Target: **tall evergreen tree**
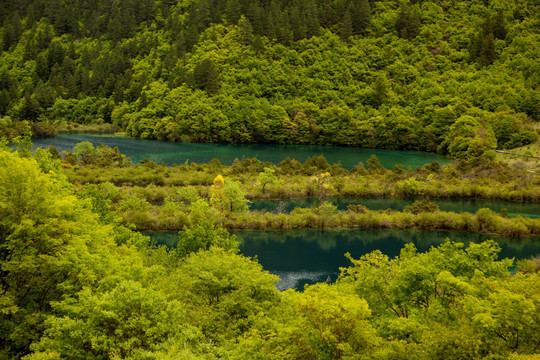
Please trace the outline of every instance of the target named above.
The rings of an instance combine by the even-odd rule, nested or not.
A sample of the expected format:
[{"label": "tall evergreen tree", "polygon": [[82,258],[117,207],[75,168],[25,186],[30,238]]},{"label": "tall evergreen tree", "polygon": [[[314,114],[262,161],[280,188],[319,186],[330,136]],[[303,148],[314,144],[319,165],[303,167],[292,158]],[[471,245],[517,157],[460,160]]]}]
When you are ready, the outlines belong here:
[{"label": "tall evergreen tree", "polygon": [[492,64],[496,56],[495,48],[494,37],[492,33],[489,33],[484,37],[480,54],[480,63],[483,67],[487,65]]},{"label": "tall evergreen tree", "polygon": [[420,31],[421,23],[421,17],[419,9],[417,5],[412,6],[406,3],[403,3],[400,8],[400,11],[396,20],[395,24],[395,28],[398,32],[398,35],[402,38],[408,39],[412,39],[419,35]]},{"label": "tall evergreen tree", "polygon": [[308,37],[318,36],[320,33],[320,28],[318,16],[317,6],[315,0],[309,0],[308,5],[306,11],[307,36]]},{"label": "tall evergreen tree", "polygon": [[0,117],[5,116],[9,108],[10,108],[11,98],[7,89],[4,89],[0,90]]},{"label": "tall evergreen tree", "polygon": [[227,5],[225,15],[227,21],[231,24],[236,24],[240,18],[242,14],[240,4],[238,0],[227,0]]},{"label": "tall evergreen tree", "polygon": [[504,13],[502,9],[499,9],[495,18],[493,22],[493,34],[495,38],[500,39],[505,39],[507,34],[506,23]]},{"label": "tall evergreen tree", "polygon": [[354,2],[352,9],[351,16],[352,20],[353,32],[354,35],[359,35],[364,34],[366,30],[369,26],[371,21],[371,12],[370,7],[369,0],[361,0]]},{"label": "tall evergreen tree", "polygon": [[307,31],[305,23],[304,18],[301,14],[299,6],[293,6],[290,11],[290,16],[289,16],[291,27],[293,34],[293,40],[296,41],[306,38],[306,31]]},{"label": "tall evergreen tree", "polygon": [[240,36],[240,40],[242,44],[247,46],[251,44],[253,40],[253,30],[250,22],[246,17],[242,16],[241,17],[238,23],[238,27]]},{"label": "tall evergreen tree", "polygon": [[22,33],[22,25],[21,20],[17,11],[14,16],[6,18],[4,22],[4,30],[2,42],[3,48],[6,51],[10,49],[14,45],[18,42]]},{"label": "tall evergreen tree", "polygon": [[343,41],[348,41],[350,37],[351,37],[353,33],[353,29],[351,17],[349,9],[347,9],[344,15],[343,20],[341,26],[340,36]]},{"label": "tall evergreen tree", "polygon": [[194,80],[197,87],[205,91],[210,95],[216,94],[219,90],[218,73],[216,67],[214,63],[211,59],[207,58],[197,64],[194,70]]}]

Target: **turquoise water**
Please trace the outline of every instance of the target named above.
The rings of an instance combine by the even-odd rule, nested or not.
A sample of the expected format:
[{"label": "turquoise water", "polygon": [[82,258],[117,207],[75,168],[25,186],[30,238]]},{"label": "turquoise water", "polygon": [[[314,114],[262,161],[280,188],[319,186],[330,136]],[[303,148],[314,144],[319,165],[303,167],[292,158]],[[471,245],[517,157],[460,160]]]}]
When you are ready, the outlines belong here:
[{"label": "turquoise water", "polygon": [[[349,252],[355,260],[364,254],[378,249],[390,257],[396,256],[406,243],[414,243],[419,251],[427,251],[430,247],[439,245],[447,238],[464,243],[479,242],[489,239],[496,240],[502,248],[499,258],[510,258],[523,259],[540,254],[540,237],[514,238],[504,236],[434,231],[408,230],[365,230],[351,229],[349,230],[332,230],[262,231],[231,231],[237,236],[242,254],[250,257],[257,256],[264,269],[280,276],[279,289],[297,288],[302,289],[304,285],[329,280],[335,281],[339,273],[339,267],[345,267],[349,265],[343,254]],[[176,244],[177,233],[147,233],[159,243],[173,248]]]},{"label": "turquoise water", "polygon": [[[528,202],[514,202],[495,200],[471,199],[429,199],[438,205],[441,211],[450,211],[459,213],[466,212],[476,213],[479,208],[488,208],[499,213],[505,208],[509,217],[521,216],[533,218],[540,218],[540,204]],[[406,205],[410,205],[417,199],[411,198],[372,198],[350,197],[329,197],[322,200],[330,202],[338,207],[339,210],[346,210],[348,205],[355,204],[360,204],[372,210],[382,210],[389,209],[402,211]],[[251,210],[264,210],[270,212],[276,212],[279,206],[282,212],[289,212],[298,207],[305,208],[317,207],[321,204],[318,198],[303,198],[301,199],[288,199],[252,200],[250,207]]]},{"label": "turquoise water", "polygon": [[262,161],[266,161],[277,164],[288,157],[303,162],[309,157],[323,154],[331,165],[340,161],[345,168],[351,169],[360,162],[366,162],[373,153],[378,157],[382,165],[387,168],[391,168],[396,164],[414,168],[430,163],[435,160],[441,164],[448,164],[450,159],[441,155],[430,153],[406,151],[398,151],[358,148],[314,146],[303,145],[239,144],[209,144],[187,143],[175,143],[152,140],[145,140],[115,136],[97,135],[62,134],[53,138],[37,138],[33,140],[35,147],[46,147],[53,144],[59,151],[67,150],[71,151],[76,144],[83,141],[89,141],[96,146],[102,143],[112,147],[118,146],[120,152],[127,155],[135,164],[146,158],[157,163],[164,163],[168,165],[181,164],[187,162],[206,163],[215,158],[226,165],[232,164],[235,158],[242,159],[250,157],[255,157]]}]

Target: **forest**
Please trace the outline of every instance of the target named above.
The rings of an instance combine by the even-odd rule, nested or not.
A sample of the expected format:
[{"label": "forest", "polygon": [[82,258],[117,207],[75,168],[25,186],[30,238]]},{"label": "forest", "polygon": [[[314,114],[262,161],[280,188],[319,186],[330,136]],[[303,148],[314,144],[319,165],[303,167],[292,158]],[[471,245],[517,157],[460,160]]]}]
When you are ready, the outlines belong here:
[{"label": "forest", "polygon": [[30,122],[35,136],[48,136],[67,131],[120,131],[134,137],[172,141],[339,145],[439,152],[463,159],[494,149],[510,149],[535,142],[540,119],[538,4],[531,0],[410,1],[380,0],[257,0],[184,0],[60,1],[28,0],[1,3],[0,108],[0,132],[10,138],[23,134],[24,122]]},{"label": "forest", "polygon": [[[519,247],[521,238],[537,239],[540,234],[540,217],[510,214],[508,209],[483,207],[462,211],[439,208],[440,200],[466,199],[534,205],[540,203],[539,148],[540,92],[540,4],[534,0],[21,0],[0,2],[0,360],[111,359],[406,360],[442,359],[533,360],[540,355],[540,257],[514,258],[501,257],[502,244],[494,240],[461,242],[451,238],[459,232],[511,237]],[[281,230],[376,229],[448,231],[447,240],[424,251],[408,240],[395,257],[376,249],[357,257],[346,252],[347,265],[340,268],[337,279],[282,291],[276,287],[280,277],[264,269],[257,257],[244,256],[233,230]],[[449,156],[449,164],[429,163],[413,168],[397,164],[385,169],[375,155],[349,169],[315,154],[301,163],[292,155],[277,164],[246,157],[224,165],[217,158],[205,163],[188,162],[169,166],[146,159],[134,163],[116,147],[82,141],[69,150],[32,147],[32,137],[54,137],[63,133],[104,133],[170,142],[321,145],[435,152]],[[407,205],[399,209],[373,209],[359,202],[341,208],[331,199],[407,199]],[[161,245],[141,231],[175,231],[178,235],[175,247]],[[285,201],[310,200],[316,205],[286,210]],[[251,204],[266,200],[279,200],[274,208],[253,209]]]},{"label": "forest", "polygon": [[[0,152],[0,359],[11,359],[494,359],[534,359],[539,348],[540,266],[538,258],[519,260],[498,257],[501,247],[493,240],[465,245],[450,239],[426,252],[418,252],[413,242],[408,244],[392,259],[377,249],[356,259],[345,253],[350,262],[333,284],[321,283],[307,286],[301,291],[276,289],[277,276],[264,271],[256,259],[238,254],[238,241],[225,230],[217,212],[227,213],[230,199],[243,192],[238,184],[218,174],[208,188],[209,198],[198,198],[197,189],[182,188],[183,201],[166,200],[164,208],[174,211],[184,204],[189,204],[189,225],[180,230],[177,248],[158,246],[111,210],[113,193],[120,197],[123,190],[109,182],[83,185],[69,182],[71,165],[53,156],[52,150],[39,149],[33,153],[30,144],[20,141],[15,152],[3,141]],[[482,227],[499,226],[504,218],[487,209],[477,211],[475,222]],[[438,213],[429,200],[413,203],[403,214]],[[275,186],[272,169],[267,166],[258,176],[260,191],[264,192]],[[101,147],[101,158],[116,159],[117,163],[100,168],[106,173],[126,160],[114,150],[107,152]],[[140,206],[146,201],[138,197],[123,197],[117,207]],[[328,215],[336,209],[323,203],[318,210]],[[145,176],[140,167],[156,165],[144,163],[138,167],[129,167]],[[136,190],[152,193],[156,186]],[[72,155],[82,161],[83,155]],[[355,211],[365,212],[360,205]]]}]

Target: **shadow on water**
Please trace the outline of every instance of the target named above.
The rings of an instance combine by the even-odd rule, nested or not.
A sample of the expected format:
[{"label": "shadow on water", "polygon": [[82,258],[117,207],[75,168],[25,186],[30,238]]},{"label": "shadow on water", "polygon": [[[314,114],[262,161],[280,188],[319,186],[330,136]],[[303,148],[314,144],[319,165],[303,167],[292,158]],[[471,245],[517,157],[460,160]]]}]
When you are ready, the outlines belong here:
[{"label": "shadow on water", "polygon": [[[251,257],[256,256],[264,269],[281,277],[277,286],[281,290],[292,288],[303,289],[304,285],[328,280],[335,281],[339,273],[339,268],[350,265],[344,255],[348,251],[354,259],[375,250],[379,250],[390,257],[396,257],[405,244],[413,242],[420,252],[428,251],[430,247],[439,245],[448,238],[467,244],[471,242],[479,242],[489,239],[497,241],[501,247],[500,258],[510,258],[523,259],[540,254],[540,237],[516,238],[494,235],[476,234],[434,231],[408,230],[349,230],[327,230],[323,231],[313,230],[279,231],[231,231],[237,236],[242,254]],[[159,243],[172,247],[176,245],[177,233],[146,233]]]}]

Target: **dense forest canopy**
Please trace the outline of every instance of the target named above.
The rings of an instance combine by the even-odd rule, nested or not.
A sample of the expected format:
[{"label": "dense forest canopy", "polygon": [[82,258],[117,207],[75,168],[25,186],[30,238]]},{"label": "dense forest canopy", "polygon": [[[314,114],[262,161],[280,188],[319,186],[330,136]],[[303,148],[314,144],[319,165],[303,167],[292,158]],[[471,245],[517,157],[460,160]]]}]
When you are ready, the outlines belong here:
[{"label": "dense forest canopy", "polygon": [[[178,249],[153,246],[147,238],[122,226],[108,208],[103,191],[92,191],[91,186],[76,195],[63,172],[61,162],[46,150],[38,149],[33,157],[28,147],[21,146],[16,154],[0,142],[0,359],[358,359],[509,359],[522,360],[533,359],[539,350],[540,266],[538,260],[497,259],[501,247],[493,241],[467,245],[449,241],[420,254],[412,243],[405,246],[397,257],[392,259],[377,250],[356,259],[349,256],[350,266],[342,270],[336,284],[318,284],[306,287],[303,292],[291,290],[280,292],[275,287],[277,276],[267,273],[256,261],[237,254],[238,244],[214,218],[214,203],[221,204],[220,192],[226,192],[227,180],[220,176],[212,183],[210,205],[200,198],[193,203],[190,226],[180,233]],[[512,265],[517,266],[515,273],[508,271]]]},{"label": "dense forest canopy", "polygon": [[533,0],[406,1],[384,0],[258,0],[189,0],[55,1],[33,0],[0,3],[1,42],[0,69],[0,130],[7,136],[17,136],[24,120],[32,123],[34,135],[49,135],[72,126],[105,125],[136,137],[173,141],[323,144],[437,151],[457,157],[470,157],[497,148],[512,148],[535,142],[540,114],[539,28],[540,6]]}]

